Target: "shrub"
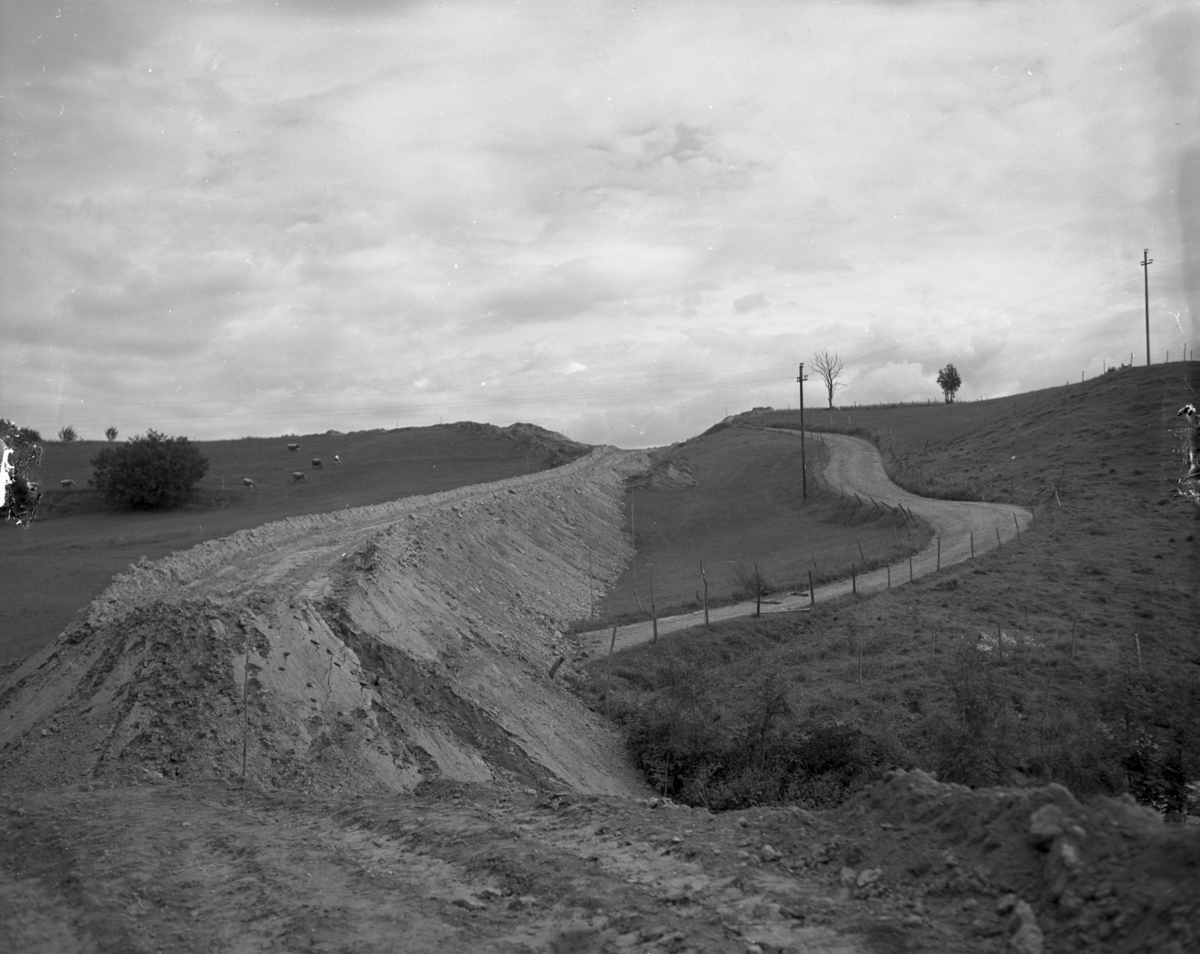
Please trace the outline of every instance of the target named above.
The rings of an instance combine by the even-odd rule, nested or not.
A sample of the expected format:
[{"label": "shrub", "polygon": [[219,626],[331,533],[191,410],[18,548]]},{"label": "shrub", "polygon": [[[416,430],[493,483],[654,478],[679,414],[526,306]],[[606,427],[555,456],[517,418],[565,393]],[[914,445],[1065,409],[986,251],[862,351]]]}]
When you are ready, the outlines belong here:
[{"label": "shrub", "polygon": [[118,435],[117,427],[109,426],[105,431],[105,435],[108,441],[114,441]]},{"label": "shrub", "polygon": [[35,429],[19,426],[7,419],[0,417],[0,436],[11,446],[36,444],[42,440],[40,433]]},{"label": "shrub", "polygon": [[185,437],[169,438],[150,429],[145,437],[133,437],[120,447],[102,449],[92,462],[94,472],[90,482],[111,504],[136,509],[167,508],[181,504],[192,494],[195,485],[207,472],[208,462]]},{"label": "shrub", "polygon": [[79,438],[77,433],[73,426],[68,425],[60,429],[58,433],[59,440],[63,442],[72,442],[78,440]]}]

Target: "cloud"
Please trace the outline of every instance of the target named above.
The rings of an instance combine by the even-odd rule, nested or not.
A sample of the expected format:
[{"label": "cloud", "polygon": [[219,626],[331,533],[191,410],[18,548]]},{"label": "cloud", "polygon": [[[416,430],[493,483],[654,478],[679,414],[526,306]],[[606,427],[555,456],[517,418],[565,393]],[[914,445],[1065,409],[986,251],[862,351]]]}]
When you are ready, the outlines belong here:
[{"label": "cloud", "polygon": [[79,406],[127,431],[118,414],[156,407],[199,437],[265,431],[302,419],[318,430],[428,421],[434,415],[544,420],[585,440],[636,431],[651,444],[682,438],[730,410],[793,399],[796,362],[824,346],[845,358],[854,401],[918,394],[949,359],[979,396],[1076,378],[1078,366],[1126,356],[1140,297],[1140,248],[1151,245],[1155,336],[1194,330],[1196,187],[1194,13],[1175,3],[1135,14],[1107,5],[1027,11],[1013,5],[862,4],[711,8],[667,1],[645,8],[360,2],[73,4],[61,23],[52,5],[13,1],[6,8],[0,125],[8,165],[0,183],[0,308],[7,336],[0,362],[0,401],[47,417]]},{"label": "cloud", "polygon": [[733,301],[733,310],[737,313],[743,313],[767,307],[769,303],[765,295],[758,293],[743,296]]}]

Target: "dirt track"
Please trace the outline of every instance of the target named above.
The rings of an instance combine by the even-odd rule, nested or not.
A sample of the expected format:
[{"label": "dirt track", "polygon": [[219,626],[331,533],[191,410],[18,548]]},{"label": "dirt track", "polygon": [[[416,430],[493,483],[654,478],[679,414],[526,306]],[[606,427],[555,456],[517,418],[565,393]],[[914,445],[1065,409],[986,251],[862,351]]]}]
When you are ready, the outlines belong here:
[{"label": "dirt track", "polygon": [[[568,646],[556,627],[587,610],[589,579],[612,580],[628,556],[620,509],[625,476],[646,463],[640,453],[601,453],[548,473],[360,511],[283,521],[138,567],[118,579],[55,643],[0,681],[0,950],[21,952],[282,951],[440,952],[794,952],[1005,951],[1011,938],[1050,935],[1054,949],[1100,950],[1106,936],[1134,941],[1120,950],[1184,950],[1195,939],[1196,869],[1161,868],[1163,827],[1153,814],[1121,800],[1083,809],[1061,788],[975,792],[899,771],[836,813],[777,808],[716,815],[652,799],[630,766],[617,735],[547,672]],[[1129,882],[1130,865],[1153,875]]]},{"label": "dirt track", "polygon": [[[887,476],[877,448],[864,440],[843,435],[822,434],[818,439],[830,449],[831,458],[822,475],[830,487],[891,508],[901,506],[933,526],[936,540],[925,550],[900,564],[858,575],[856,582],[849,579],[816,587],[815,593],[777,597],[762,606],[764,614],[804,610],[812,601],[823,602],[851,594],[856,586],[858,594],[866,594],[901,584],[915,578],[972,558],[972,545],[976,558],[1016,537],[1033,520],[1029,510],[1014,505],[940,500],[921,497],[897,487]],[[620,649],[646,642],[653,637],[653,622],[649,621],[618,627],[615,646]],[[656,624],[660,636],[703,623],[703,612],[660,618]],[[591,654],[608,651],[612,635],[610,629],[578,635],[579,647]],[[754,613],[755,603],[751,601],[710,609],[711,620],[731,619]]]}]

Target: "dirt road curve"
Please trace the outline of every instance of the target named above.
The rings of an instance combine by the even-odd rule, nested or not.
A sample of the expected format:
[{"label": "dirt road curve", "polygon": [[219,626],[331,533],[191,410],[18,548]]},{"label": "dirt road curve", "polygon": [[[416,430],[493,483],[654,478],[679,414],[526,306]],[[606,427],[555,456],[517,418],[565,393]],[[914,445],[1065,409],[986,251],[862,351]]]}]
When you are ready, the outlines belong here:
[{"label": "dirt road curve", "polygon": [[[865,441],[844,435],[824,434],[819,437],[832,453],[823,475],[830,486],[889,507],[902,506],[933,526],[936,536],[929,547],[911,559],[912,579],[971,558],[972,545],[976,559],[1014,537],[1031,522],[1032,516],[1029,510],[1015,505],[941,500],[921,497],[901,489],[889,480],[876,447]],[[764,613],[803,610],[813,600],[821,602],[850,594],[856,584],[848,579],[817,587],[811,599],[808,594],[788,596],[762,607]],[[857,576],[857,592],[862,594],[880,591],[890,584],[895,587],[910,580],[910,563],[906,561]],[[648,621],[618,628],[615,647],[621,649],[652,639],[653,624]],[[658,619],[658,630],[661,635],[703,623],[702,612]],[[579,635],[582,646],[590,653],[608,652],[612,629]],[[754,611],[753,601],[710,609],[710,619],[721,620],[744,616]]]}]

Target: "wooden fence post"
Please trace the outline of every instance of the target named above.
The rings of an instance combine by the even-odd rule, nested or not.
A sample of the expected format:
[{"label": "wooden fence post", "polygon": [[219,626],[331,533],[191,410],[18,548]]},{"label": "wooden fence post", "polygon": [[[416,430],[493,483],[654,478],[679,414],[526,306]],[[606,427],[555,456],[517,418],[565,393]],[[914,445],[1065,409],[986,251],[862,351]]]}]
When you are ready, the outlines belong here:
[{"label": "wooden fence post", "polygon": [[609,698],[611,682],[612,668],[612,659],[618,627],[614,624],[611,638],[606,671],[605,696],[605,717],[609,718]]},{"label": "wooden fence post", "polygon": [[995,530],[997,539],[998,549],[1002,549],[1002,544],[1000,536],[998,526]]},{"label": "wooden fence post", "polygon": [[649,583],[653,633],[653,642],[656,646],[658,642],[658,636],[656,606],[654,596],[653,577],[652,564],[648,564],[649,570]]},{"label": "wooden fence post", "polygon": [[855,566],[852,560],[851,568],[852,570],[852,590],[854,595],[857,595],[856,579]]},{"label": "wooden fence post", "polygon": [[756,594],[756,603],[755,618],[760,618],[761,614],[761,606],[762,584],[761,576],[756,562],[753,563],[755,572]]},{"label": "wooden fence post", "polygon": [[1018,545],[1020,542],[1020,531],[1018,519],[1016,514],[1014,512],[1013,516],[1014,524],[1016,530],[1016,534]]},{"label": "wooden fence post", "polygon": [[815,589],[814,589],[812,573],[810,570],[808,574],[810,589],[810,606],[815,605]]}]

